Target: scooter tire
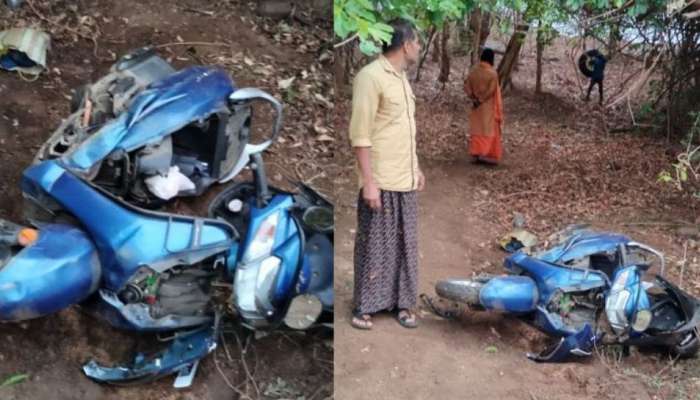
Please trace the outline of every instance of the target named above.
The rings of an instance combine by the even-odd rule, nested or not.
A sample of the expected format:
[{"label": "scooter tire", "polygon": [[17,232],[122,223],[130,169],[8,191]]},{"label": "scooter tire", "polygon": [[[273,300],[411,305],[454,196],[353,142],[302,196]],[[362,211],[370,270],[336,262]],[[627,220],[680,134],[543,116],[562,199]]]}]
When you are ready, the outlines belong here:
[{"label": "scooter tire", "polygon": [[445,299],[469,305],[476,306],[480,304],[479,298],[479,294],[485,283],[484,281],[474,280],[452,279],[437,281],[435,289],[438,296]]}]

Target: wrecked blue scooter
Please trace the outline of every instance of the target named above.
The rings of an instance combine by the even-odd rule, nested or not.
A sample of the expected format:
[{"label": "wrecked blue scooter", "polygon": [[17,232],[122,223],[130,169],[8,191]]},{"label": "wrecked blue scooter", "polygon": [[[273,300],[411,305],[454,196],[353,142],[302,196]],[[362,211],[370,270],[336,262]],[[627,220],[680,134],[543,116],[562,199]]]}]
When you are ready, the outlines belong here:
[{"label": "wrecked blue scooter", "polygon": [[[449,279],[438,281],[434,290],[441,299],[468,305],[471,309],[498,311],[516,316],[557,340],[553,345],[538,354],[527,354],[530,359],[540,362],[558,362],[591,355],[596,346],[613,345],[665,348],[674,355],[680,357],[694,357],[700,347],[696,329],[700,321],[700,302],[663,277],[665,265],[663,254],[649,246],[634,241],[623,235],[605,232],[598,232],[582,227],[572,227],[554,235],[552,243],[540,249],[519,249],[505,259],[504,265],[508,274],[503,276],[478,276],[472,279]],[[421,297],[439,315],[450,316],[427,296]],[[648,279],[652,265],[659,268],[658,275]]]},{"label": "wrecked blue scooter", "polygon": [[[321,325],[332,327],[333,297],[333,205],[307,185],[299,184],[297,193],[284,192],[268,185],[262,154],[278,137],[282,122],[282,105],[270,95],[256,88],[237,88],[225,72],[211,67],[192,67],[177,71],[150,49],[142,49],[121,58],[104,78],[75,92],[70,115],[39,150],[33,165],[24,171],[21,183],[28,225],[0,220],[0,322],[19,321],[46,316],[76,303],[118,328],[147,333],[172,333],[169,347],[150,357],[138,355],[129,366],[103,367],[92,361],[84,366],[84,372],[96,381],[120,384],[141,382],[177,373],[176,387],[190,386],[199,360],[216,348],[221,316],[213,300],[222,281],[232,288],[231,302],[239,323],[252,330],[305,329]],[[225,188],[210,204],[208,218],[156,211],[176,198],[201,195],[210,186],[230,181],[245,168],[252,170],[254,179]],[[268,104],[275,110],[271,137],[259,143],[251,143],[252,104],[258,100]]]}]

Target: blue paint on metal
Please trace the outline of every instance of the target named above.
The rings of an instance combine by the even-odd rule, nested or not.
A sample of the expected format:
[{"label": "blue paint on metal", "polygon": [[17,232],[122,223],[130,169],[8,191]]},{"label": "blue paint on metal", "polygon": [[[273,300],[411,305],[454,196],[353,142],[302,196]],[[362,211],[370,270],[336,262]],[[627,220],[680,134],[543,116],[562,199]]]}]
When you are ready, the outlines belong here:
[{"label": "blue paint on metal", "polygon": [[26,170],[24,176],[24,187],[28,187],[30,191],[43,190],[74,216],[83,224],[98,248],[103,267],[104,287],[118,292],[142,265],[184,264],[219,251],[224,252],[231,248],[234,231],[227,223],[214,220],[193,218],[144,211],[128,205],[97,190],[63,168],[55,161],[45,161]]},{"label": "blue paint on metal", "polygon": [[622,244],[627,244],[631,240],[626,236],[613,233],[599,233],[588,230],[575,231],[564,243],[555,246],[537,257],[544,261],[551,263],[565,263],[598,253],[605,252],[614,251]]},{"label": "blue paint on metal", "polygon": [[484,308],[517,313],[534,311],[539,297],[538,290],[534,280],[525,276],[504,276],[490,279],[479,292],[479,299]]},{"label": "blue paint on metal", "polygon": [[[650,300],[641,283],[641,277],[639,267],[635,266],[631,266],[619,269],[615,272],[613,282],[617,279],[618,276],[626,271],[629,271],[624,287],[630,294],[630,296],[625,306],[625,314],[630,324],[635,320],[636,313],[642,310],[649,310],[651,306]],[[638,336],[640,333],[633,331],[629,332],[631,336]]]},{"label": "blue paint on metal", "polygon": [[107,123],[71,153],[64,156],[63,160],[68,168],[83,173],[114,151],[119,150],[131,151],[149,143],[157,142],[164,137],[194,121],[227,109],[227,101],[230,94],[236,90],[233,83],[227,74],[221,70],[208,67],[191,67],[175,73],[160,81],[154,83],[137,95],[127,111]]},{"label": "blue paint on metal", "polygon": [[315,234],[308,238],[305,245],[302,267],[295,294],[314,294],[320,299],[324,307],[332,309],[333,303],[333,244],[327,236],[320,234]]},{"label": "blue paint on metal", "polygon": [[34,318],[50,314],[81,301],[97,289],[100,279],[100,265],[95,246],[83,231],[73,226],[56,224],[43,226],[36,242],[22,249],[7,265],[0,269],[0,320],[13,321]]},{"label": "blue paint on metal", "polygon": [[594,288],[607,286],[608,282],[607,277],[601,272],[592,270],[569,267],[565,267],[552,264],[527,255],[521,252],[517,252],[507,258],[505,263],[506,267],[511,267],[516,266],[526,271],[536,282],[540,292],[540,297],[543,302],[547,302],[553,293],[564,288],[571,290],[586,290]]},{"label": "blue paint on metal", "polygon": [[206,327],[194,332],[176,337],[166,350],[148,358],[141,354],[137,355],[132,365],[113,367],[102,367],[93,360],[83,366],[84,373],[90,378],[98,382],[107,383],[123,383],[150,381],[176,372],[207,355],[216,348],[218,331],[216,326]]},{"label": "blue paint on metal", "polygon": [[541,362],[559,362],[566,361],[571,355],[586,356],[590,354],[598,338],[589,324],[585,324],[580,330],[567,336],[561,338],[558,344],[551,351],[538,355],[528,354],[528,358]]}]

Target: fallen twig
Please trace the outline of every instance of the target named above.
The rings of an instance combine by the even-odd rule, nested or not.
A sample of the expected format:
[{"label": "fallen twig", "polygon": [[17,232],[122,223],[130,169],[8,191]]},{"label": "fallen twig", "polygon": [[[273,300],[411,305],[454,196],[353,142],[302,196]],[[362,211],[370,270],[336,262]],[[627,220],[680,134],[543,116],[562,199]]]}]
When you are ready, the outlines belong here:
[{"label": "fallen twig", "polygon": [[237,333],[234,330],[234,334],[240,350],[241,352],[241,363],[243,367],[246,374],[246,383],[250,380],[256,392],[256,398],[260,398],[260,391],[256,381],[250,371],[245,358],[245,354],[247,350],[247,344],[244,348]]},{"label": "fallen twig", "polygon": [[215,354],[213,358],[214,358],[214,363],[217,370],[223,379],[227,386],[233,390],[242,398],[253,400],[252,398],[231,383],[220,366],[217,359]]},{"label": "fallen twig", "polygon": [[187,7],[182,9],[184,10],[183,11],[195,13],[197,13],[208,16],[214,16],[215,14],[213,11],[203,10]]},{"label": "fallen twig", "polygon": [[679,283],[678,287],[683,290],[683,282],[684,272],[687,262],[687,255],[688,243],[687,239],[684,243],[684,248],[683,259],[681,267],[681,269],[679,277]]},{"label": "fallen twig", "polygon": [[75,29],[60,24],[48,18],[41,13],[35,6],[32,0],[27,0],[27,3],[33,12],[42,20],[59,27],[80,37],[84,39],[89,40],[93,42],[93,52],[96,57],[97,52],[98,46],[96,36],[87,35]]},{"label": "fallen twig", "polygon": [[338,48],[343,46],[351,42],[360,36],[357,33],[356,34],[341,42],[333,45],[334,48]]},{"label": "fallen twig", "polygon": [[160,48],[173,46],[180,45],[188,45],[192,46],[196,45],[207,46],[232,47],[233,47],[230,43],[214,42],[198,42],[174,42],[161,44],[154,46],[155,49]]}]

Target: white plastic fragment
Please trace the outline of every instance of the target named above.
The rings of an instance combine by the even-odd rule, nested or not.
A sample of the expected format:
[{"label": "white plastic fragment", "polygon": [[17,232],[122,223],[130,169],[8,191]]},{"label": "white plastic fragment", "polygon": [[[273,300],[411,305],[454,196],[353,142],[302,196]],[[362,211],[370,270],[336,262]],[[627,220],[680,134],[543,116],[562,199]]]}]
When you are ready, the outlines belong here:
[{"label": "white plastic fragment", "polygon": [[145,182],[149,191],[159,198],[164,200],[168,200],[176,196],[180,191],[195,190],[195,184],[185,175],[180,172],[178,166],[171,166],[166,176],[160,175],[155,175],[146,179]]}]

